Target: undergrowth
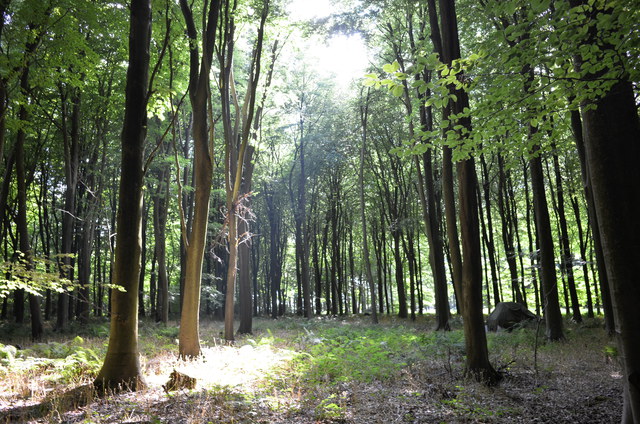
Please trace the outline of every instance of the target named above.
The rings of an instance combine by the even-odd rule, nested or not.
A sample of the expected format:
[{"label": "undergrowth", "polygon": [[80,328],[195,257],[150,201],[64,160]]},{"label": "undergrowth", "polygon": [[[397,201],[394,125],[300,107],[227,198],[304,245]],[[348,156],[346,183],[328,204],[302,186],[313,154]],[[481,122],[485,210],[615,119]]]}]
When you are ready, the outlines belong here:
[{"label": "undergrowth", "polygon": [[[137,414],[151,422],[173,422],[162,414],[191,415],[185,422],[232,422],[252,422],[265,413],[295,421],[324,422],[352,422],[354,408],[359,408],[367,397],[357,392],[381,389],[384,396],[379,402],[385,402],[390,392],[398,404],[433,403],[433,410],[470,420],[491,421],[524,413],[523,409],[509,405],[485,406],[482,389],[463,379],[465,356],[464,334],[458,322],[450,332],[433,332],[431,321],[422,319],[415,323],[386,318],[378,326],[357,318],[323,318],[308,320],[285,318],[277,320],[256,319],[253,335],[239,336],[231,347],[220,340],[221,322],[206,322],[200,327],[204,357],[191,363],[177,359],[178,327],[174,324],[167,326],[145,321],[141,322],[139,342],[144,373],[151,381],[149,389],[131,398],[114,397],[105,404],[85,408],[83,414],[90,422],[118,422]],[[43,399],[48,393],[92,381],[102,364],[107,344],[107,323],[103,321],[87,326],[80,332],[83,336],[56,335],[56,340],[16,347],[10,338],[1,340],[0,349],[0,402]],[[585,352],[594,352],[588,357],[612,364],[616,357],[614,345],[593,320],[581,325],[567,323],[567,342],[547,344],[539,334],[538,346],[542,375],[531,380],[530,396],[544,397],[552,385],[544,380],[560,369],[568,373],[579,369]],[[491,362],[505,374],[532,376],[536,329],[534,325],[509,332],[487,334]],[[198,379],[197,389],[164,394],[160,388],[173,368],[185,370]],[[418,420],[421,409],[403,412],[406,421]],[[226,381],[226,372],[244,377]],[[120,403],[127,416],[113,410]],[[21,335],[16,331],[13,336],[20,340]],[[180,404],[190,405],[187,411]]]}]

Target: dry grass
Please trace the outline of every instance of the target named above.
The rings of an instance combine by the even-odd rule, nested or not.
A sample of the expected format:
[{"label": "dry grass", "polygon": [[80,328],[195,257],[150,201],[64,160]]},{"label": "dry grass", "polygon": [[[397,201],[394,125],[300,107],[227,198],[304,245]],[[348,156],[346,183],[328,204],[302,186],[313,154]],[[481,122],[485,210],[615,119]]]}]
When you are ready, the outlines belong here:
[{"label": "dry grass", "polygon": [[[535,328],[489,335],[492,363],[503,370],[505,377],[499,386],[491,388],[463,379],[463,352],[460,333],[433,334],[431,321],[419,320],[415,323],[387,319],[377,328],[357,318],[342,319],[318,319],[311,323],[297,319],[289,318],[276,321],[257,319],[253,336],[240,337],[232,347],[219,340],[222,323],[202,323],[203,355],[197,361],[178,361],[175,328],[164,329],[143,322],[140,333],[143,370],[148,387],[136,393],[123,393],[83,402],[73,402],[61,395],[64,391],[91,381],[92,374],[88,372],[65,384],[60,383],[50,365],[24,370],[0,366],[0,422],[9,422],[9,412],[27,412],[22,422],[82,423],[309,423],[328,422],[363,423],[450,423],[483,422],[492,423],[535,422],[564,423],[585,422],[598,423],[619,422],[621,406],[621,382],[611,343],[597,321],[581,326],[569,325],[566,342],[540,345],[534,365]],[[393,368],[367,373],[336,375],[333,365],[347,359],[342,356],[354,354],[358,342],[376,359],[362,357],[361,364],[350,364],[353,368],[392,364]],[[174,369],[198,379],[196,389],[165,393],[161,387]],[[105,337],[85,337],[84,343],[100,355],[104,354]],[[317,348],[337,344],[332,351]],[[336,344],[336,339],[353,338]]]}]

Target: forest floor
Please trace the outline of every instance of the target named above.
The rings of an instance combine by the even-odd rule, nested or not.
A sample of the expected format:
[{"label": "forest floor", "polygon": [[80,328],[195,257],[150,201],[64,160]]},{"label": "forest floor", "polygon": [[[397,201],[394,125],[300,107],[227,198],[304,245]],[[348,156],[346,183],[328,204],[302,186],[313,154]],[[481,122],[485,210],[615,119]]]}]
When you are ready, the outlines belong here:
[{"label": "forest floor", "polygon": [[[26,341],[23,329],[6,324],[0,327],[0,412],[0,422],[57,423],[455,423],[612,423],[620,421],[622,380],[614,342],[604,333],[601,320],[590,320],[582,324],[565,323],[566,342],[545,343],[542,328],[534,326],[487,335],[492,364],[505,375],[499,385],[489,388],[463,377],[464,341],[460,322],[455,320],[451,333],[434,332],[432,318],[419,318],[415,323],[384,317],[380,326],[371,325],[366,317],[344,318],[318,318],[308,321],[299,318],[255,319],[253,335],[239,337],[231,347],[220,340],[222,322],[201,322],[202,359],[186,362],[177,359],[177,326],[166,327],[142,321],[140,331],[141,360],[147,389],[92,399],[88,390],[106,350],[108,325],[105,321],[74,329],[66,335],[56,334],[49,342],[34,345]],[[196,388],[165,392],[162,388],[173,369],[197,379]]]}]

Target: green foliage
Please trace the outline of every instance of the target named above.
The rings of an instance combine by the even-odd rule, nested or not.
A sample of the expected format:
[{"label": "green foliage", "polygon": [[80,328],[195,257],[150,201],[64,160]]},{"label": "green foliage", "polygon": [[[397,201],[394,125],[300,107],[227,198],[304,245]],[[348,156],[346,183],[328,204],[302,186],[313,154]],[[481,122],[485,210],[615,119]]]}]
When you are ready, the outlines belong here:
[{"label": "green foliage", "polygon": [[4,298],[15,290],[22,289],[29,293],[36,295],[41,295],[45,290],[49,289],[58,292],[70,291],[78,286],[67,279],[60,277],[57,263],[49,259],[37,257],[33,257],[27,260],[22,252],[16,252],[16,260],[7,262],[0,262],[0,298]]},{"label": "green foliage", "polygon": [[393,332],[385,333],[373,330],[362,332],[347,328],[338,327],[321,333],[317,343],[311,346],[307,354],[301,355],[298,359],[300,366],[304,369],[303,374],[309,381],[326,382],[354,381],[365,382],[388,379],[406,364],[402,354],[407,339]]},{"label": "green foliage", "polygon": [[66,384],[74,382],[86,377],[95,377],[103,362],[92,349],[84,346],[85,342],[81,337],[77,336],[72,340],[66,343],[52,342],[35,344],[28,349],[19,350],[12,346],[0,345],[0,366],[12,372],[23,373],[36,369],[45,370],[45,379],[53,382]]},{"label": "green foliage", "polygon": [[4,345],[0,344],[0,361],[3,365],[12,363],[16,356],[18,351],[16,347],[12,345]]},{"label": "green foliage", "polygon": [[335,394],[331,394],[330,396],[322,400],[315,408],[315,418],[319,420],[329,420],[334,422],[339,421],[344,421],[346,409],[344,405],[345,401],[344,396],[339,396]]}]

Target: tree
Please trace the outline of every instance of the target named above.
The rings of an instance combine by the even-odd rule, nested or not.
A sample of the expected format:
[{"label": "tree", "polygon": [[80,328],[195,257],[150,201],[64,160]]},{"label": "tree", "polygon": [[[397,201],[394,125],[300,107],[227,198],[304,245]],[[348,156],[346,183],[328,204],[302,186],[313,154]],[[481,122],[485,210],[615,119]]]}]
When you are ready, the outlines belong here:
[{"label": "tree", "polygon": [[194,212],[186,245],[184,293],[182,303],[179,339],[179,356],[185,358],[192,358],[200,355],[199,320],[200,295],[203,258],[209,218],[209,208],[213,169],[213,144],[212,133],[213,129],[209,125],[210,112],[208,105],[210,94],[210,74],[221,2],[216,0],[204,4],[209,8],[203,11],[202,44],[202,57],[200,57],[198,45],[198,31],[195,25],[192,6],[185,0],[180,0],[180,5],[185,21],[190,51],[189,96],[193,113],[194,171],[195,201]]},{"label": "tree", "polygon": [[636,218],[640,212],[640,169],[637,165],[640,160],[640,123],[632,85],[624,61],[626,57],[625,50],[602,35],[612,31],[611,24],[613,15],[620,12],[605,6],[592,6],[578,0],[569,2],[575,8],[566,12],[577,19],[575,25],[586,26],[583,38],[576,40],[579,47],[588,46],[592,47],[587,56],[585,48],[574,56],[576,69],[584,79],[584,92],[580,104],[582,116],[586,165],[593,192],[593,200],[611,294],[624,374],[623,410],[622,423],[640,422],[640,315],[640,286],[637,281],[636,263],[639,249],[640,223]]},{"label": "tree", "polygon": [[[494,370],[489,361],[482,309],[482,274],[477,195],[477,178],[473,158],[466,158],[457,163],[458,182],[459,186],[460,224],[462,239],[462,310],[467,358],[466,363],[466,370],[478,380],[493,384],[500,379],[500,374]],[[453,61],[460,58],[460,49],[455,4],[455,0],[439,0],[440,16],[441,40],[434,39],[436,45],[440,44],[441,60],[447,65],[451,66]],[[463,114],[469,104],[466,91],[455,89],[456,99],[451,99],[448,106],[449,110],[444,116]],[[430,19],[433,31],[437,21],[434,17],[436,13],[434,1],[430,1],[429,8]],[[467,117],[460,118],[460,125],[469,133],[471,129],[471,120]]]},{"label": "tree", "polygon": [[149,48],[151,36],[151,0],[132,0],[130,7],[129,64],[127,75],[125,113],[121,139],[122,146],[121,171],[118,200],[117,228],[113,283],[122,287],[124,291],[113,290],[111,297],[111,323],[108,349],[103,365],[94,382],[95,386],[100,390],[119,390],[125,389],[138,390],[144,386],[139,359],[138,344],[138,290],[141,255],[141,231],[144,147],[146,135],[149,68]]},{"label": "tree", "polygon": [[360,105],[360,116],[362,128],[362,140],[360,156],[359,179],[359,192],[360,214],[361,224],[362,228],[364,265],[365,273],[369,285],[371,296],[371,309],[372,323],[378,324],[377,307],[377,301],[376,297],[375,284],[371,267],[369,252],[367,225],[365,209],[364,182],[364,166],[366,153],[367,133],[367,125],[369,110],[369,93],[367,90],[367,95],[363,100],[364,104]]},{"label": "tree", "polygon": [[229,341],[234,340],[234,301],[237,271],[238,247],[247,234],[238,234],[238,218],[246,220],[248,216],[243,208],[242,188],[243,182],[248,193],[251,182],[253,168],[250,162],[253,149],[249,144],[253,124],[258,83],[260,76],[265,26],[269,10],[269,0],[263,0],[257,35],[251,58],[247,88],[242,106],[240,104],[233,72],[236,28],[237,2],[225,6],[223,25],[224,36],[218,56],[221,70],[219,80],[222,105],[222,119],[225,141],[225,179],[229,256],[227,275],[225,310],[225,339]]}]

